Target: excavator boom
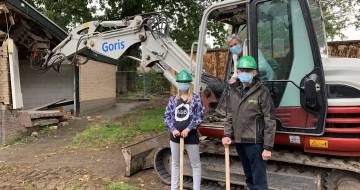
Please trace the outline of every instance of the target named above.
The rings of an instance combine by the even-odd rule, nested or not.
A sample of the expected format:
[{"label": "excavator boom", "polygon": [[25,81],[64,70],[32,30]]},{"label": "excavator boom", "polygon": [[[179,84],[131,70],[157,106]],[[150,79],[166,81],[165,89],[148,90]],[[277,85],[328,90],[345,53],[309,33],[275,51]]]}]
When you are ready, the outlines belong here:
[{"label": "excavator boom", "polygon": [[[58,68],[62,64],[82,64],[78,61],[76,61],[77,55],[89,50],[97,56],[104,56],[116,60],[126,57],[139,61],[142,67],[151,67],[155,65],[162,70],[164,75],[173,85],[177,86],[175,78],[175,73],[183,69],[194,70],[196,66],[192,62],[190,56],[169,37],[167,21],[161,14],[155,13],[136,16],[122,20],[116,21],[93,21],[85,23],[73,30],[66,39],[65,39],[56,47],[51,51],[48,50],[42,62],[38,63],[39,67],[44,69],[49,67]],[[72,58],[71,63],[67,58]],[[138,56],[140,50],[141,57]],[[198,89],[195,85],[195,89]]]}]

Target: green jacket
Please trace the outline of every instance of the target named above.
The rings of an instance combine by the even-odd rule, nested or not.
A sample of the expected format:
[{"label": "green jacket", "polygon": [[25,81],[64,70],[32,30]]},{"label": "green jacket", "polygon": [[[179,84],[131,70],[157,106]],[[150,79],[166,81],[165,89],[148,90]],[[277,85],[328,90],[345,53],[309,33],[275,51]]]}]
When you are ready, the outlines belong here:
[{"label": "green jacket", "polygon": [[242,98],[239,91],[236,87],[231,87],[227,105],[228,105],[227,123],[224,130],[224,135],[233,139],[237,143],[263,143],[266,150],[272,150],[274,142],[276,127],[274,104],[269,91],[266,86],[263,85],[262,82],[257,80],[250,88]]}]

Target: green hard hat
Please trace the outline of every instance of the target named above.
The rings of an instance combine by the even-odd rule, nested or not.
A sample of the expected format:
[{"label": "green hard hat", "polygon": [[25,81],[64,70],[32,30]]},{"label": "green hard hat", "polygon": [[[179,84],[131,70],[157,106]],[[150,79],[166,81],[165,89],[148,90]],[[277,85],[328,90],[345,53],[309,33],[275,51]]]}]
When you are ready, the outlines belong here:
[{"label": "green hard hat", "polygon": [[251,69],[255,70],[257,69],[257,65],[255,59],[251,56],[244,56],[240,58],[237,63],[236,66],[237,69]]},{"label": "green hard hat", "polygon": [[182,83],[190,82],[192,81],[192,77],[190,73],[186,70],[184,70],[186,69],[182,70],[177,74],[176,78],[176,82],[184,82]]}]

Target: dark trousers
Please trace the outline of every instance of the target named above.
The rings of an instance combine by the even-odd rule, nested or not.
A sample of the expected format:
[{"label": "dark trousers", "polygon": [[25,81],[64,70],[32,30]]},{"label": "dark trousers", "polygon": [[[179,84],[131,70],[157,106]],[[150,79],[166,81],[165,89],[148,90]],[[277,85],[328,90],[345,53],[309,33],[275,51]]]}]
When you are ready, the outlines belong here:
[{"label": "dark trousers", "polygon": [[244,172],[246,177],[246,181],[247,185],[250,190],[268,190],[267,184],[266,165],[266,161],[262,160],[263,144],[257,144],[237,143],[236,145],[236,149],[241,160]]}]

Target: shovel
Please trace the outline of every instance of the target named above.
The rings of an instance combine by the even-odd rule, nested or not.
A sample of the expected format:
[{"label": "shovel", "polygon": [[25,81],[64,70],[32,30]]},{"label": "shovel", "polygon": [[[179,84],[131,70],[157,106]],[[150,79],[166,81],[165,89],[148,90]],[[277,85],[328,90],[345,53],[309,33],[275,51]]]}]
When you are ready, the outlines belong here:
[{"label": "shovel", "polygon": [[184,186],[183,173],[184,175],[184,138],[182,137],[180,137],[180,190],[183,190]]},{"label": "shovel", "polygon": [[230,190],[230,165],[229,150],[229,145],[227,144],[224,145],[225,149],[225,172],[226,176],[225,174],[226,180],[226,190]]}]

